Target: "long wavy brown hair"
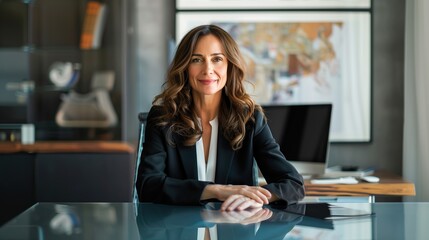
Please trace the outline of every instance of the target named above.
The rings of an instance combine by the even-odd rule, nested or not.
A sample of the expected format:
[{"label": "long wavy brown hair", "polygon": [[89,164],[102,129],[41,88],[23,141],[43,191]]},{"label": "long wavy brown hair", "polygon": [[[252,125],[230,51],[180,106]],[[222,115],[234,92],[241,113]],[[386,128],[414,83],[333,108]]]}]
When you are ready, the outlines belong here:
[{"label": "long wavy brown hair", "polygon": [[163,108],[162,115],[156,120],[158,126],[168,126],[168,140],[170,144],[175,144],[172,140],[172,133],[178,134],[185,138],[184,145],[189,146],[194,145],[202,135],[202,130],[199,125],[197,115],[194,109],[194,103],[192,98],[191,89],[188,79],[188,67],[196,45],[200,37],[208,35],[214,35],[219,39],[223,46],[228,63],[226,86],[222,90],[222,98],[218,117],[220,129],[234,150],[240,149],[245,136],[246,124],[249,120],[254,121],[253,115],[255,110],[262,111],[261,107],[255,103],[252,99],[246,92],[244,87],[245,67],[245,63],[238,46],[232,37],[223,29],[215,25],[203,25],[195,28],[188,32],[183,38],[178,46],[174,57],[167,73],[166,81],[163,85],[163,92],[154,98],[153,105],[159,105]]}]

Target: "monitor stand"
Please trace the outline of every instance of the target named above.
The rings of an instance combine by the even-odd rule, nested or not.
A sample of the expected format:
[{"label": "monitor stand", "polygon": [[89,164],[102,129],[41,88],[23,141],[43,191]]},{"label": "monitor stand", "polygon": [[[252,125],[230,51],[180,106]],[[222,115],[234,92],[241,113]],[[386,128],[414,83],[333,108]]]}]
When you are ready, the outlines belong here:
[{"label": "monitor stand", "polygon": [[[326,163],[308,162],[289,161],[296,169],[302,176],[305,179],[309,179],[322,176],[325,174]],[[260,187],[261,186],[267,184],[266,180],[265,179],[259,171],[258,183]]]},{"label": "monitor stand", "polygon": [[322,175],[325,177],[334,177],[332,178],[339,177],[349,177],[347,176],[354,177],[360,177],[364,176],[371,175],[374,173],[374,168],[362,168],[358,167],[340,166],[334,166],[332,167],[326,168],[325,173]]},{"label": "monitor stand", "polygon": [[315,176],[317,176],[324,175],[326,166],[326,163],[309,162],[305,162],[289,161],[297,170],[303,177],[305,179],[309,179]]}]

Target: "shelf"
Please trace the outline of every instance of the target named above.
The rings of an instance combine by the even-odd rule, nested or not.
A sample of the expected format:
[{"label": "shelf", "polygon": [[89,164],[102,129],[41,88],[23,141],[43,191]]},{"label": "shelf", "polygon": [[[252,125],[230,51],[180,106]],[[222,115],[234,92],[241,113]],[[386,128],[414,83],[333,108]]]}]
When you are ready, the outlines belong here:
[{"label": "shelf", "polygon": [[[112,0],[102,0],[109,8],[106,17],[107,26],[102,37],[102,46],[98,49],[81,49],[80,44],[88,0],[0,0],[0,63],[0,79],[2,83],[0,87],[0,106],[5,105],[1,110],[4,116],[0,122],[12,122],[21,121],[34,123],[36,127],[36,141],[43,140],[69,141],[74,140],[116,140],[121,139],[122,86],[123,64],[123,46],[121,34],[123,17],[123,4]],[[73,90],[82,94],[90,92],[92,88],[91,81],[95,73],[100,71],[113,71],[115,75],[115,84],[109,93],[115,112],[119,117],[118,122],[115,126],[102,128],[67,128],[58,126],[56,122],[56,114],[62,103],[62,95]],[[79,79],[70,87],[57,87],[51,80],[51,67],[58,62],[69,62],[80,66]],[[34,87],[26,92],[27,88],[20,87],[26,82],[32,82]],[[16,113],[7,114],[9,110],[15,108],[21,110]],[[14,105],[18,101],[23,104]],[[10,85],[17,86],[11,89]],[[61,69],[58,74],[62,74]]]},{"label": "shelf", "polygon": [[83,50],[76,46],[58,46],[40,47],[33,45],[25,45],[23,46],[13,46],[1,47],[0,45],[0,53],[3,52],[14,52],[33,53],[37,54],[54,53],[80,53],[84,51],[87,52],[87,51],[91,52],[91,51],[95,52],[98,50]]},{"label": "shelf", "polygon": [[68,92],[74,89],[72,88],[74,87],[60,87],[53,85],[48,85],[46,86],[39,86],[34,89],[34,92],[44,92],[48,91],[53,92]]},{"label": "shelf", "polygon": [[37,0],[1,0],[0,2],[9,3],[7,2],[12,3],[20,3],[27,4],[31,4]]},{"label": "shelf", "polygon": [[0,102],[0,108],[10,108],[11,112],[13,109],[13,108],[26,107],[27,105],[27,103],[13,102]]},{"label": "shelf", "polygon": [[0,53],[7,52],[12,52],[27,53],[31,52],[31,48],[27,46],[9,46],[7,47],[0,47]]}]

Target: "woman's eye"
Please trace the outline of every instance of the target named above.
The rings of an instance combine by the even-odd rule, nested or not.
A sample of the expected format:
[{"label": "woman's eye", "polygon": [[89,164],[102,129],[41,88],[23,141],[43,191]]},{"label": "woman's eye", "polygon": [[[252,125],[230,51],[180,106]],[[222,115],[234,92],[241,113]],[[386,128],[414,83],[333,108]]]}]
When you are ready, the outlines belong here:
[{"label": "woman's eye", "polygon": [[201,59],[197,58],[194,58],[192,59],[191,60],[192,63],[197,63],[201,62]]},{"label": "woman's eye", "polygon": [[223,59],[221,57],[217,57],[212,60],[215,62],[221,62]]}]

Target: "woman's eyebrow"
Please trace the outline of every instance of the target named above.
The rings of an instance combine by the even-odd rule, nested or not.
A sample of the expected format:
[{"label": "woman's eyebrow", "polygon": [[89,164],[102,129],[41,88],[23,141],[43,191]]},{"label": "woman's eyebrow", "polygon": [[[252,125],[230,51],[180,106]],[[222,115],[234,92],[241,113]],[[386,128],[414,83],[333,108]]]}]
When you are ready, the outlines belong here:
[{"label": "woman's eyebrow", "polygon": [[[209,55],[211,56],[224,55],[223,53],[213,53],[211,54]],[[192,56],[196,56],[203,57],[203,54],[193,53]]]}]

